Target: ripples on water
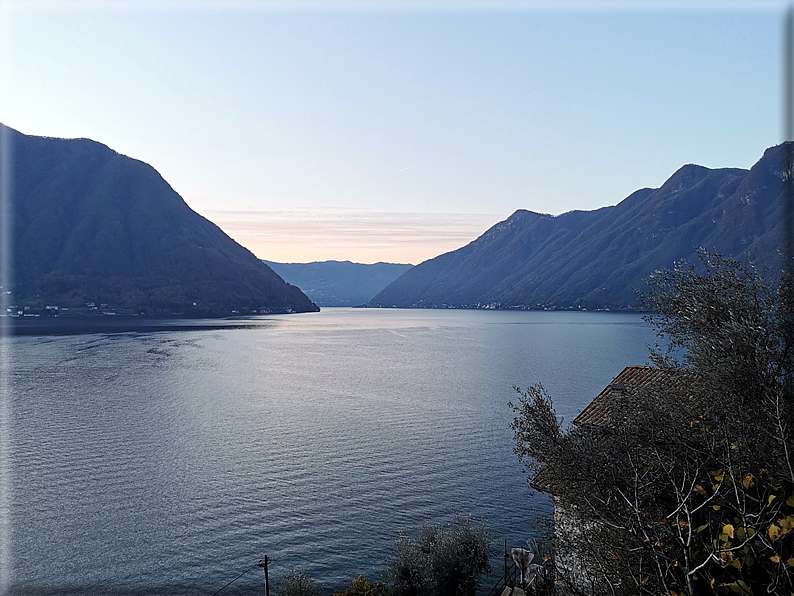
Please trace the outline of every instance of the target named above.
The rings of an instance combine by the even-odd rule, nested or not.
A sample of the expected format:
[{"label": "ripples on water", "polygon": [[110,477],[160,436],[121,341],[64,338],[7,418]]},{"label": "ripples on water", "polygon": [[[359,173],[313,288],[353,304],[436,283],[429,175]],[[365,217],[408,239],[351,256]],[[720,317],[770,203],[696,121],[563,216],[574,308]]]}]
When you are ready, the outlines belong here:
[{"label": "ripples on water", "polygon": [[[654,335],[636,314],[576,313],[325,309],[315,313],[248,320],[238,328],[11,338],[13,492],[12,577],[17,593],[156,593],[211,594],[268,553],[274,580],[293,567],[310,572],[327,592],[345,588],[359,572],[377,579],[400,531],[415,528],[424,521],[448,523],[455,512],[485,517],[497,543],[519,546],[535,534],[535,519],[551,510],[548,498],[530,491],[512,450],[511,413],[512,386],[542,381],[556,399],[559,413],[568,421],[627,364],[645,363]],[[253,569],[221,594],[262,594],[262,570]]]}]

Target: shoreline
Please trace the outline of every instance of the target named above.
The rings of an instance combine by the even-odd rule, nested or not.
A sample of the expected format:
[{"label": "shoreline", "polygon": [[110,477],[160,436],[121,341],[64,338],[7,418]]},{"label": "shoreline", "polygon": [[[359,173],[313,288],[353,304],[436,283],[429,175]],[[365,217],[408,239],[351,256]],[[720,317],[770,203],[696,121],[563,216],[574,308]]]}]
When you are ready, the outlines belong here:
[{"label": "shoreline", "polygon": [[[258,315],[239,315],[219,317],[162,316],[119,315],[111,316],[12,317],[0,317],[0,337],[29,336],[47,336],[124,333],[148,333],[168,331],[194,331],[262,328],[262,322],[296,314],[310,314],[308,313],[279,313]],[[495,313],[518,312],[612,315],[625,315],[648,314],[637,311],[621,310],[603,311],[518,309],[444,308],[373,307],[326,307],[322,310],[337,308],[341,309],[381,311],[474,311]]]},{"label": "shoreline", "polygon": [[266,315],[240,317],[143,317],[119,315],[111,317],[96,317],[92,316],[24,318],[6,317],[0,320],[0,324],[5,336],[66,335],[101,333],[115,333],[202,330],[245,328],[247,321],[264,319],[275,315]]}]

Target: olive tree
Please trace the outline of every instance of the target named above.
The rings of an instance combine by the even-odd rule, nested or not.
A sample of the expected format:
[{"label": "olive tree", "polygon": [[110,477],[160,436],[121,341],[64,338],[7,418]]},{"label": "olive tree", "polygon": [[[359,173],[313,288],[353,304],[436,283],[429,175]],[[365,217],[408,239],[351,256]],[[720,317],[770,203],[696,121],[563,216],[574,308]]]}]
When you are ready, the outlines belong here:
[{"label": "olive tree", "polygon": [[357,579],[352,581],[352,586],[343,592],[335,591],[333,596],[388,596],[389,592],[387,586],[383,583],[379,581],[374,583],[366,579],[365,575],[358,575]]},{"label": "olive tree", "polygon": [[320,596],[320,590],[316,585],[313,577],[306,573],[292,569],[288,573],[275,587],[275,592],[276,596]]},{"label": "olive tree", "polygon": [[615,395],[606,425],[563,427],[550,398],[540,384],[519,392],[513,425],[517,452],[530,475],[530,482],[553,494],[560,510],[568,513],[568,523],[559,523],[555,537],[558,573],[568,592],[625,594],[788,593],[794,590],[794,479],[792,455],[794,344],[791,282],[785,275],[772,285],[751,266],[703,252],[699,266],[679,262],[672,270],[653,273],[642,297],[650,321],[665,340],[666,347],[652,350],[651,359],[664,372],[654,384]]},{"label": "olive tree", "polygon": [[401,534],[398,540],[395,556],[386,560],[385,578],[395,596],[444,596],[473,595],[476,591],[479,578],[490,571],[490,538],[486,530],[485,522],[476,522],[469,517],[456,516],[452,524],[446,526],[425,524],[412,536]]}]

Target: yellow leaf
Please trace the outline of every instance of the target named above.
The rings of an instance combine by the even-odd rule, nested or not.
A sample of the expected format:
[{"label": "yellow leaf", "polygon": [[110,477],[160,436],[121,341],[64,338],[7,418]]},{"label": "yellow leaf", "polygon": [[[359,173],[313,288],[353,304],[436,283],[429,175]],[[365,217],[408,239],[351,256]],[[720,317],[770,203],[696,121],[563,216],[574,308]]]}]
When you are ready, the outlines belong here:
[{"label": "yellow leaf", "polygon": [[723,480],[724,475],[722,469],[717,470],[713,471],[710,474],[714,477],[715,481],[719,482]]},{"label": "yellow leaf", "polygon": [[789,558],[786,562],[788,566],[790,566],[794,567],[794,558]]},{"label": "yellow leaf", "polygon": [[641,581],[642,585],[647,584],[650,578],[650,576],[646,575]]},{"label": "yellow leaf", "polygon": [[717,505],[713,505],[712,508],[713,510],[718,511],[721,509],[721,506]]},{"label": "yellow leaf", "polygon": [[768,528],[767,533],[771,541],[775,541],[781,534],[781,528],[772,522]]},{"label": "yellow leaf", "polygon": [[735,593],[746,595],[751,593],[747,584],[740,580],[729,583],[722,584],[721,588],[727,588]]},{"label": "yellow leaf", "polygon": [[709,524],[704,524],[696,529],[696,533],[699,533],[709,527]]},{"label": "yellow leaf", "polygon": [[789,507],[794,507],[794,497],[788,497],[786,501],[786,505],[791,506]]},{"label": "yellow leaf", "polygon": [[778,497],[775,495],[769,495],[768,500],[768,505],[771,505],[772,501]]},{"label": "yellow leaf", "polygon": [[774,563],[779,563],[780,561],[781,560],[779,555],[774,555],[769,557],[770,561],[771,561]]},{"label": "yellow leaf", "polygon": [[707,492],[706,491],[703,487],[699,485],[695,485],[694,488],[695,491],[703,495],[703,496],[707,496]]},{"label": "yellow leaf", "polygon": [[744,478],[742,482],[744,488],[747,489],[751,488],[755,483],[754,482],[754,477],[752,473],[748,473]]},{"label": "yellow leaf", "polygon": [[791,515],[786,517],[779,520],[778,519],[778,524],[783,528],[790,528],[788,529],[794,528],[794,515]]},{"label": "yellow leaf", "polygon": [[726,524],[728,525],[723,526],[723,532],[731,538],[734,538],[734,526],[730,524]]},{"label": "yellow leaf", "polygon": [[730,563],[730,566],[735,567],[733,568],[740,569],[741,567],[741,561],[738,559],[737,559]]}]

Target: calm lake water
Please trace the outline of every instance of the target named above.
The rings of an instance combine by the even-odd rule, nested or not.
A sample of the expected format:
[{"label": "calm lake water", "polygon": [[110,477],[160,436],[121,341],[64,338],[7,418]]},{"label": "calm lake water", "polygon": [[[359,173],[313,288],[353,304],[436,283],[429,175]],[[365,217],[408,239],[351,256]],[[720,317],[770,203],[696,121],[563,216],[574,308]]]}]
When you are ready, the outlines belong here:
[{"label": "calm lake water", "polygon": [[[344,588],[359,572],[377,579],[400,531],[410,531],[424,521],[448,523],[455,512],[485,517],[497,541],[518,547],[535,534],[535,519],[551,511],[548,498],[529,490],[513,450],[509,402],[515,395],[512,386],[542,382],[556,400],[558,413],[569,421],[627,364],[644,364],[655,334],[637,315],[600,313],[327,309],[322,312],[247,320],[235,328],[11,338],[12,438],[12,578],[16,593],[155,593],[212,594],[267,553],[271,559],[271,578],[276,579],[293,567],[310,572],[326,592]],[[262,570],[254,568],[221,594],[262,594]]]}]

